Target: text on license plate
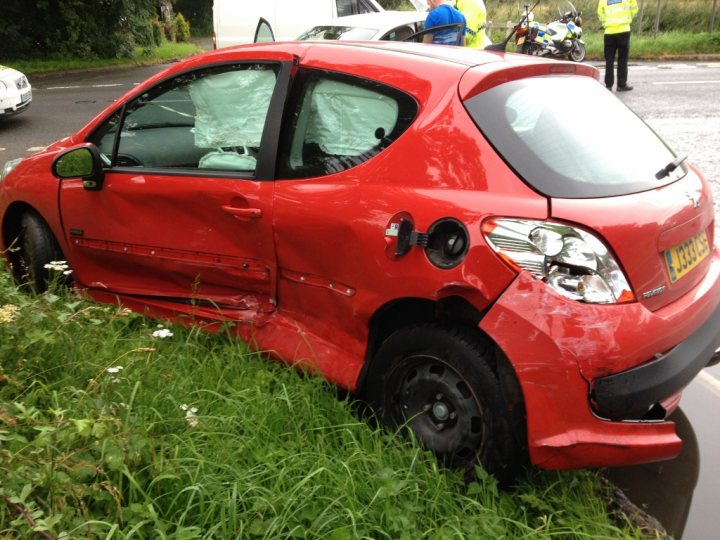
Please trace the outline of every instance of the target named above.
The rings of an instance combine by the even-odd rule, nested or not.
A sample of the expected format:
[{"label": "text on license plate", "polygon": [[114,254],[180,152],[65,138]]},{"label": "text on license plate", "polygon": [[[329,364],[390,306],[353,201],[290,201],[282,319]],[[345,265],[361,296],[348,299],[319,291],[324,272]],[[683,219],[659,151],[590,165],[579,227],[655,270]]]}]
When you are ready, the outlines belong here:
[{"label": "text on license plate", "polygon": [[709,255],[710,250],[707,238],[704,231],[699,234],[678,245],[674,246],[664,252],[665,261],[667,266],[671,282],[673,283],[688,273]]}]

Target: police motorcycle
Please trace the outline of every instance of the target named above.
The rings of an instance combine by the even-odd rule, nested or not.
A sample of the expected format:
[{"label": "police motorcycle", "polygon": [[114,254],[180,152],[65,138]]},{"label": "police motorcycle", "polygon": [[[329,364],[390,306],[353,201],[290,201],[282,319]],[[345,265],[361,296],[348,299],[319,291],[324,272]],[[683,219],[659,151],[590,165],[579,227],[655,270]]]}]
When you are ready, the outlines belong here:
[{"label": "police motorcycle", "polygon": [[[586,56],[586,48],[582,36],[582,16],[572,3],[568,1],[569,10],[559,13],[559,18],[546,24],[536,22],[532,11],[528,3],[524,4],[525,12],[522,23],[515,30],[515,42],[519,53],[532,55],[554,57],[566,57],[575,62],[582,62]],[[533,7],[537,6],[538,0]]]}]

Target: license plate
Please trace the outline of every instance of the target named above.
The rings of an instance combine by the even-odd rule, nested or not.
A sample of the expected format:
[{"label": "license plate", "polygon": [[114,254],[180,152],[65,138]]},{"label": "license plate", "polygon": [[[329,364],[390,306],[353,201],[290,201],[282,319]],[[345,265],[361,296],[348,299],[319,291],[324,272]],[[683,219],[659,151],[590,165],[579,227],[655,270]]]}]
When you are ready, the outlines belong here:
[{"label": "license plate", "polygon": [[27,92],[23,94],[21,94],[21,103],[24,103],[30,100],[31,98],[31,92]]},{"label": "license plate", "polygon": [[704,231],[699,234],[680,244],[671,248],[664,252],[665,260],[668,270],[671,282],[673,283],[687,274],[709,255],[710,250],[707,238]]}]

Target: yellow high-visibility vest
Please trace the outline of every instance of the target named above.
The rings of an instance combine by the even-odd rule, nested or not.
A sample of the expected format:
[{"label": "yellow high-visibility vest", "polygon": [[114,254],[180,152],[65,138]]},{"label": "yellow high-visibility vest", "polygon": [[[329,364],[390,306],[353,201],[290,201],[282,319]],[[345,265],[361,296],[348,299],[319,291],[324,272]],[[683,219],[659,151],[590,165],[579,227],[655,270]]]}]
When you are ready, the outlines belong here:
[{"label": "yellow high-visibility vest", "polygon": [[455,8],[459,10],[466,18],[466,41],[464,45],[475,48],[482,48],[485,38],[485,32],[487,17],[486,9],[483,0],[455,0]]},{"label": "yellow high-visibility vest", "polygon": [[597,10],[598,15],[600,22],[604,29],[606,34],[613,34],[625,32],[630,32],[630,28],[632,20],[638,11],[637,0],[599,0]]}]

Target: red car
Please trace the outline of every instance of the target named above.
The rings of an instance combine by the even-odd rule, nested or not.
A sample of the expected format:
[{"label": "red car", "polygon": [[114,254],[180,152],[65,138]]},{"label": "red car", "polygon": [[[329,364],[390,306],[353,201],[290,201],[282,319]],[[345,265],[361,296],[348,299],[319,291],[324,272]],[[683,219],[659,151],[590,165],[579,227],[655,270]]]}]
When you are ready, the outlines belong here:
[{"label": "red car", "polygon": [[216,325],[232,323],[243,340],[285,362],[308,367],[372,403],[386,426],[409,428],[447,464],[467,469],[479,462],[499,477],[507,476],[526,454],[540,468],[612,466],[672,458],[682,446],[667,416],[678,404],[681,391],[702,368],[720,358],[720,254],[714,246],[714,215],[709,182],[599,83],[595,67],[511,54],[404,43],[297,42],[246,46],[217,50],[177,63],[126,94],[74,135],[33,156],[6,164],[0,186],[1,246],[18,281],[42,291],[48,279],[46,263],[65,259],[73,270],[74,285],[99,301],[123,304],[152,316]]}]

